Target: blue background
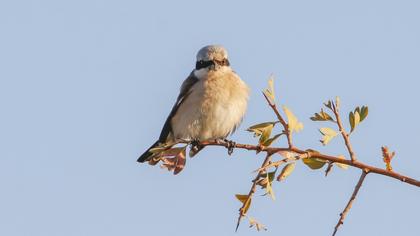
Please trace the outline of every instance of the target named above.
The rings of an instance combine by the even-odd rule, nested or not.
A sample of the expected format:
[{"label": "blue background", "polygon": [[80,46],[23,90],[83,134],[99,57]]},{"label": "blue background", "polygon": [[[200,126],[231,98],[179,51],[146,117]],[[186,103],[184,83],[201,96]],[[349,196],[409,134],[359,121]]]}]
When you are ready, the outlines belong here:
[{"label": "blue background", "polygon": [[[252,173],[261,163],[263,156],[237,149],[230,158],[223,148],[207,148],[193,159],[188,159],[186,169],[178,177],[157,167],[135,163],[136,158],[156,139],[178,93],[179,86],[194,67],[196,53],[202,46],[215,43],[222,44],[228,49],[232,66],[252,89],[248,112],[242,126],[232,138],[243,143],[257,143],[244,129],[253,124],[276,119],[260,94],[270,74],[275,74],[278,103],[287,105],[305,125],[304,130],[293,138],[300,148],[315,148],[334,155],[347,153],[342,141],[339,137],[326,147],[320,146],[318,129],[323,124],[311,122],[308,118],[321,108],[322,102],[339,95],[342,101],[343,116],[357,105],[369,105],[370,114],[351,137],[359,160],[382,167],[380,147],[387,144],[398,153],[392,164],[395,170],[419,179],[420,162],[418,153],[420,125],[419,121],[420,7],[419,1],[327,1],[164,1],[77,1],[17,0],[0,2],[0,221],[0,235],[40,235],[257,235],[244,221],[238,234],[233,234],[240,204],[233,196],[237,193],[246,193],[251,185]],[[330,235],[356,183],[361,171],[355,169],[343,170],[336,168],[327,179],[322,171],[312,171],[300,163],[293,174],[284,182],[275,184],[276,202],[267,197],[256,197],[249,214],[270,228],[264,235]],[[339,235],[419,235],[418,222],[420,192],[417,188],[383,176],[369,175]],[[283,147],[284,140],[275,144]]]}]

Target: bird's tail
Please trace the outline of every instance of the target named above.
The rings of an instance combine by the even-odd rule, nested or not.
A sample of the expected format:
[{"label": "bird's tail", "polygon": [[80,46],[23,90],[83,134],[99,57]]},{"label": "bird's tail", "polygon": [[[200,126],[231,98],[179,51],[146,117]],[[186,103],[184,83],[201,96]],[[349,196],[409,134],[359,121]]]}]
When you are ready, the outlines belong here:
[{"label": "bird's tail", "polygon": [[156,141],[153,145],[144,152],[137,160],[137,162],[143,163],[144,162],[149,160],[149,158],[154,154],[150,152],[151,149],[156,147],[159,146],[160,142],[158,141]]}]

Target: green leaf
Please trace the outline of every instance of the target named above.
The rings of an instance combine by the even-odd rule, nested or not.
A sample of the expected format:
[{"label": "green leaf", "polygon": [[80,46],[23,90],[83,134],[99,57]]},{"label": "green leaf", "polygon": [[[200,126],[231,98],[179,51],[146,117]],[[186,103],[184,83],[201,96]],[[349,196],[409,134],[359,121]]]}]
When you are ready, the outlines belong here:
[{"label": "green leaf", "polygon": [[332,102],[329,100],[328,102],[324,103],[324,106],[330,109],[331,111],[332,109]]},{"label": "green leaf", "polygon": [[282,170],[278,177],[277,176],[277,181],[281,181],[288,177],[291,174],[295,168],[296,163],[294,162],[292,163],[290,163],[285,166]]},{"label": "green leaf", "polygon": [[[266,194],[271,195],[269,196],[273,199],[271,200],[275,200],[275,197],[274,192],[272,188],[272,182],[273,180],[270,180],[269,174],[268,172],[266,177],[268,180],[266,186]],[[274,179],[274,174],[272,178],[273,179]]]},{"label": "green leaf", "polygon": [[349,114],[349,121],[351,129],[351,131],[353,131],[355,126],[354,118],[354,114],[355,113],[351,112]]},{"label": "green leaf", "polygon": [[271,134],[272,130],[274,126],[272,123],[271,125],[270,125],[266,127],[262,130],[262,133],[259,140],[259,142],[262,146],[265,142],[267,142]]},{"label": "green leaf", "polygon": [[259,136],[263,133],[266,128],[270,126],[273,126],[277,123],[275,122],[265,122],[263,123],[257,124],[252,126],[247,129],[247,131],[252,132],[253,132],[255,136]]},{"label": "green leaf", "polygon": [[320,159],[314,158],[303,158],[302,160],[304,164],[308,166],[310,168],[314,170],[322,168],[326,163],[325,161]]},{"label": "green leaf", "polygon": [[338,135],[336,131],[333,129],[328,127],[324,127],[324,128],[319,129],[320,133],[323,135],[322,140],[319,141],[324,145],[324,146],[328,144],[332,139]]},{"label": "green leaf", "polygon": [[280,133],[282,134],[278,134],[274,136],[273,137],[266,140],[263,144],[263,146],[269,147],[267,146],[269,146],[282,135],[285,133]]},{"label": "green leaf", "polygon": [[368,115],[368,107],[366,106],[362,106],[361,110],[360,111],[360,122],[362,122]]},{"label": "green leaf", "polygon": [[349,115],[349,122],[351,127],[351,131],[349,132],[353,132],[357,126],[360,122],[360,116],[359,111],[360,113],[360,109],[361,108],[357,107],[354,112],[350,112]]}]

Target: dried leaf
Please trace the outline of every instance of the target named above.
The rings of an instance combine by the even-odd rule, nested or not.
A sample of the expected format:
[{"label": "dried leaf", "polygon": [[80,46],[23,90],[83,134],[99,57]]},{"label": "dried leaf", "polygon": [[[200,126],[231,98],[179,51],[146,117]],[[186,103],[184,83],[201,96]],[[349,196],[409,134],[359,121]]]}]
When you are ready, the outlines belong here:
[{"label": "dried leaf", "polygon": [[243,214],[246,214],[249,209],[249,208],[251,204],[252,200],[248,195],[243,195],[237,194],[235,195],[238,200],[243,204]]},{"label": "dried leaf", "polygon": [[186,162],[186,148],[185,148],[175,157],[177,160],[176,165],[174,171],[174,175],[176,175],[182,171],[185,166]]},{"label": "dried leaf", "polygon": [[[169,171],[174,171],[174,175],[175,175],[181,172],[185,166],[186,160],[186,148],[187,146],[183,147],[179,147],[166,150],[160,153],[159,156],[160,160],[163,162],[161,166],[163,168],[169,169],[167,170]],[[172,159],[168,157],[173,156]]]},{"label": "dried leaf", "polygon": [[300,154],[295,153],[297,152],[287,151],[278,151],[277,153],[281,155],[283,157],[289,159],[296,159],[294,158]]},{"label": "dried leaf", "polygon": [[322,110],[324,109],[321,109],[321,112],[317,113],[315,113],[313,117],[309,118],[313,121],[332,121],[334,122],[333,118],[327,113]]},{"label": "dried leaf", "polygon": [[297,117],[285,106],[283,106],[283,109],[287,117],[288,121],[288,126],[289,132],[298,132],[302,130],[303,129],[303,125],[302,123],[298,121]]},{"label": "dried leaf", "polygon": [[336,96],[336,98],[335,105],[337,109],[339,109],[341,104],[341,101],[339,100],[341,100],[339,96]]},{"label": "dried leaf", "polygon": [[291,163],[290,163],[285,166],[282,170],[278,177],[277,176],[277,181],[281,181],[285,179],[292,173],[295,168],[295,162]]},{"label": "dried leaf", "polygon": [[388,171],[392,171],[393,169],[391,163],[391,162],[395,155],[395,152],[390,153],[389,148],[386,146],[384,146],[380,149],[382,149],[383,160],[386,165],[386,170]]},{"label": "dried leaf", "polygon": [[264,225],[258,222],[258,221],[251,217],[247,218],[249,219],[250,228],[254,227],[258,230],[257,231],[265,230],[266,232],[267,228]]},{"label": "dried leaf", "polygon": [[336,131],[333,129],[328,127],[324,127],[324,128],[319,129],[320,133],[323,135],[322,140],[319,141],[324,145],[324,146],[328,144],[332,139],[338,135]]}]

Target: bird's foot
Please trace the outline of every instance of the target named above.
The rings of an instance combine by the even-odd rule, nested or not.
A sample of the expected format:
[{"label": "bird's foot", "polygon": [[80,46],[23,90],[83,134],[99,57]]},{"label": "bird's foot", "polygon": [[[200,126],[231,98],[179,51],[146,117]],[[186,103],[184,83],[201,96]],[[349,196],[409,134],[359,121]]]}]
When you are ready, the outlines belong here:
[{"label": "bird's foot", "polygon": [[235,142],[231,140],[224,139],[224,142],[227,143],[228,155],[232,155],[233,152],[235,147],[236,147],[236,142]]}]

